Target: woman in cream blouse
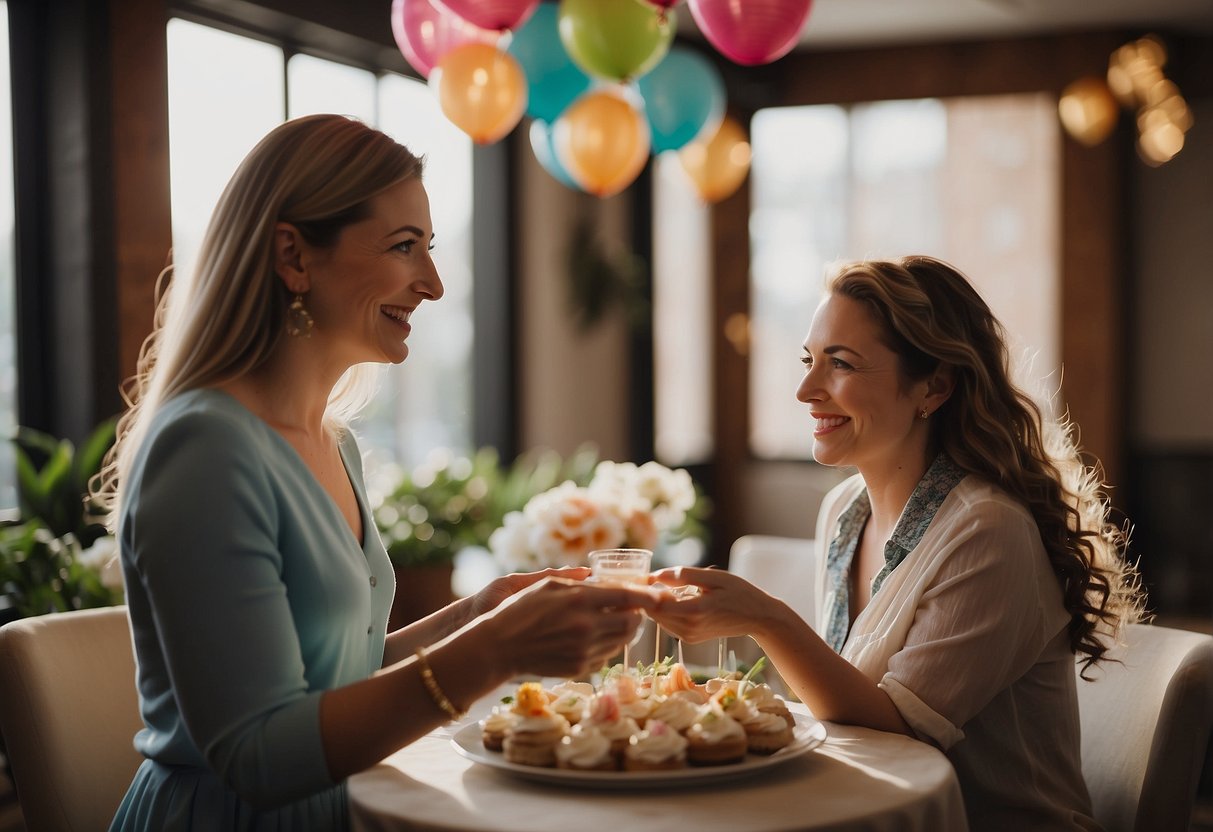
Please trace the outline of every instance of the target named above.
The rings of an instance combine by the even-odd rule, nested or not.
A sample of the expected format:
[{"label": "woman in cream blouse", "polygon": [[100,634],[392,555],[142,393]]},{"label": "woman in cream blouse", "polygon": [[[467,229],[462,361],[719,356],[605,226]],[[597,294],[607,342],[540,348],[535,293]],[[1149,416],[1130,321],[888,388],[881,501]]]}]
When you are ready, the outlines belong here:
[{"label": "woman in cream blouse", "polygon": [[1095,474],[1083,466],[1065,430],[1042,417],[1036,405],[1010,382],[1003,330],[979,295],[955,268],[929,257],[851,263],[832,278],[804,345],[805,374],[796,394],[813,419],[814,458],[823,465],[855,467],[859,472],[826,495],[816,530],[824,598],[815,631],[783,603],[726,571],[695,569],[668,570],[653,578],[668,584],[695,584],[704,591],[692,601],[664,602],[654,618],[687,640],[751,634],[817,718],[917,736],[946,750],[958,773],[972,829],[1096,829],[1082,776],[1074,662],[1096,664],[1120,625],[1140,614],[1135,578],[1121,557],[1121,540],[1109,525]]}]

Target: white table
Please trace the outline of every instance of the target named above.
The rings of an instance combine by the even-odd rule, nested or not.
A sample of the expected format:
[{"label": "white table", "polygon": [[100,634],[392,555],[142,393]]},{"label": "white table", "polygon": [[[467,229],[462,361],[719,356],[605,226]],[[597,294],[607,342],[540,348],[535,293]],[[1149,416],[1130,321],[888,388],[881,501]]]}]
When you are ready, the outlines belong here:
[{"label": "white table", "polygon": [[[827,724],[828,738],[821,746],[785,763],[731,783],[717,783],[693,788],[615,791],[585,790],[527,781],[469,760],[456,753],[449,740],[460,726],[441,728],[348,781],[352,824],[355,832],[386,832],[390,830],[440,830],[512,832],[698,832],[703,829],[736,832],[787,832],[791,830],[928,830],[938,832],[967,829],[961,792],[951,765],[939,750],[906,737],[865,729]],[[496,695],[482,700],[467,719],[473,720],[500,698]],[[808,713],[795,702],[792,710]]]}]

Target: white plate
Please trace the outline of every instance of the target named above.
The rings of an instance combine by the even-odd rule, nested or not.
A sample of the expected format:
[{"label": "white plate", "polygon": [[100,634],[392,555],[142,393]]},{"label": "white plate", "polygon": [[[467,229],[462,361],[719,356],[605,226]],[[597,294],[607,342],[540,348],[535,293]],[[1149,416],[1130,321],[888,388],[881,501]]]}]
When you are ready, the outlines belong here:
[{"label": "white plate", "polygon": [[745,776],[782,764],[819,746],[827,738],[824,726],[815,719],[797,714],[793,742],[771,755],[748,754],[743,762],[720,766],[694,767],[660,772],[622,772],[578,771],[520,765],[506,761],[502,753],[487,751],[482,745],[480,724],[472,722],[458,730],[451,741],[456,751],[470,760],[530,780],[579,788],[627,789],[698,785]]}]

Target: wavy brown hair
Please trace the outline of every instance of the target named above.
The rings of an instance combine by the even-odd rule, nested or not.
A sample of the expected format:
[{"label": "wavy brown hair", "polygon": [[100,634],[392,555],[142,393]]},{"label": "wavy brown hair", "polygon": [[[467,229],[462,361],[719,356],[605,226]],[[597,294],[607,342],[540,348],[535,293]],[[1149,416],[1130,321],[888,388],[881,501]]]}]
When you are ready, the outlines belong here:
[{"label": "wavy brown hair", "polygon": [[1125,536],[1108,521],[1108,507],[1098,470],[1084,465],[1067,425],[1043,417],[1039,406],[1012,382],[1004,329],[966,277],[944,261],[924,256],[910,256],[890,261],[863,261],[843,266],[828,282],[828,292],[864,303],[880,325],[886,345],[899,355],[902,373],[911,381],[926,379],[941,365],[951,368],[955,386],[950,397],[931,417],[931,448],[946,452],[960,468],[999,486],[1030,509],[1046,552],[1063,591],[1064,605],[1070,616],[1069,641],[1085,672],[1102,659],[1125,623],[1141,619],[1143,604],[1137,572],[1124,558]]},{"label": "wavy brown hair", "polygon": [[[176,273],[166,269],[158,283],[153,331],[143,344],[135,374],[122,391],[129,408],[118,421],[117,439],[100,474],[90,486],[98,503],[107,511],[110,530],[116,529],[122,498],[121,487],[156,411],[174,395],[189,390],[219,385],[249,373],[267,360],[284,335],[289,293],[274,271],[273,232],[278,221],[292,223],[309,243],[326,248],[335,244],[343,228],[368,216],[370,198],[401,181],[421,178],[424,161],[387,135],[346,116],[320,114],[289,120],[269,132],[241,162],[219,199],[202,240],[195,267]],[[373,389],[374,368],[355,366],[339,381],[329,398],[325,422],[337,431],[367,402]]]}]

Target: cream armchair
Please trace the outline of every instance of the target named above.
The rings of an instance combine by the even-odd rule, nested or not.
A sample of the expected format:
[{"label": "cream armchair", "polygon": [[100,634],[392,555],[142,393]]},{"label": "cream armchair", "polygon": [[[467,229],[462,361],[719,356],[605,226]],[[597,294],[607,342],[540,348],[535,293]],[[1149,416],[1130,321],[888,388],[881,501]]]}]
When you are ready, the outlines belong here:
[{"label": "cream armchair", "polygon": [[1082,737],[1083,774],[1091,794],[1095,817],[1108,832],[1187,832],[1201,766],[1207,764],[1213,723],[1213,636],[1158,626],[1129,625],[1123,643],[1108,654],[1118,662],[1106,662],[1091,674],[1096,681],[1077,680]]},{"label": "cream armchair", "polygon": [[107,828],[142,758],[133,748],[133,736],[142,726],[138,709],[132,643],[125,606],[47,615],[15,621],[0,628],[0,724],[26,824],[30,832],[45,830],[102,830]]}]

